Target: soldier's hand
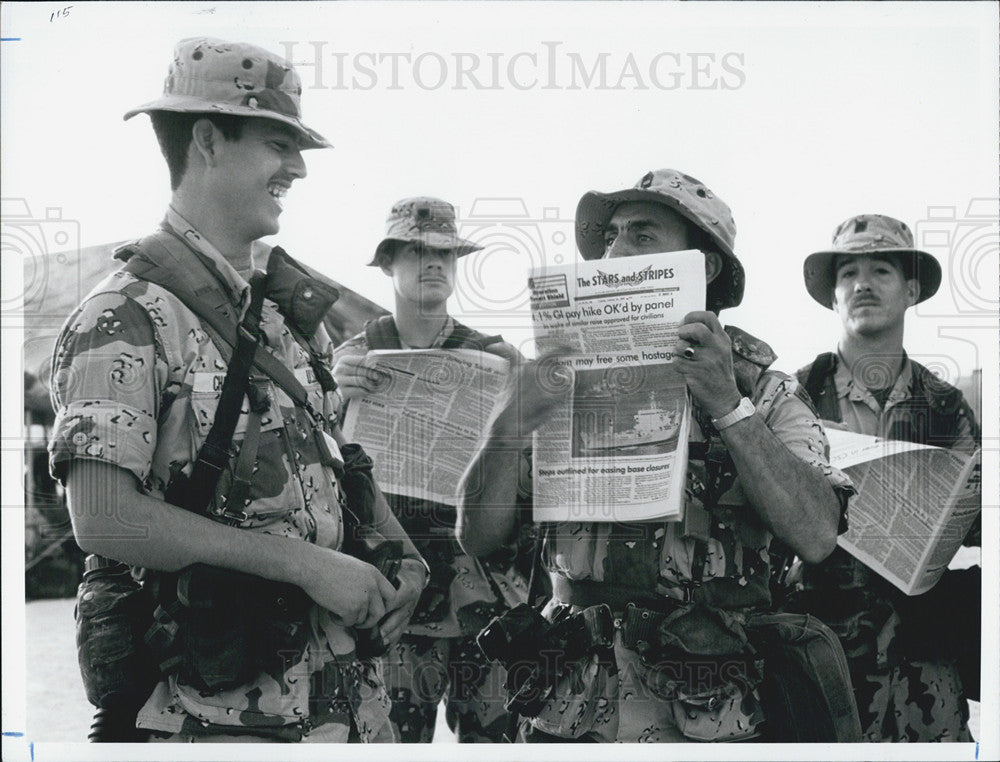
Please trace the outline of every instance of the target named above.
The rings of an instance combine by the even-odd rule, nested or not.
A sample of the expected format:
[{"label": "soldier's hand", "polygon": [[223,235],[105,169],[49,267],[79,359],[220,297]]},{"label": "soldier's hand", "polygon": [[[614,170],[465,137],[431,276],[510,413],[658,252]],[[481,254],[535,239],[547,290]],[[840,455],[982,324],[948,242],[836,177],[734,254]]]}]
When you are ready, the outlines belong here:
[{"label": "soldier's hand", "polygon": [[560,362],[560,356],[568,354],[568,348],[563,347],[542,353],[536,360],[520,363],[515,371],[510,400],[504,411],[504,428],[516,437],[526,437],[549,419],[554,411],[565,401],[572,390],[572,371]]},{"label": "soldier's hand", "polygon": [[395,600],[397,592],[390,582],[372,565],[340,552],[304,543],[303,552],[310,556],[303,561],[307,565],[302,586],[303,590],[319,605],[329,610],[343,625],[364,628],[374,628],[387,612],[387,603]]},{"label": "soldier's hand", "polygon": [[338,358],[334,366],[332,373],[345,400],[369,395],[377,389],[379,383],[383,382],[388,378],[385,374],[368,365],[367,355],[360,354],[356,355],[344,355]]},{"label": "soldier's hand", "polygon": [[396,591],[396,599],[388,603],[386,616],[379,624],[381,638],[388,645],[395,643],[402,635],[411,618],[422,593],[426,579],[426,572],[422,564],[414,563],[411,568],[404,563],[397,575],[399,587]]},{"label": "soldier's hand", "polygon": [[718,418],[734,410],[740,402],[741,397],[736,384],[733,368],[731,342],[715,314],[707,311],[696,311],[685,315],[678,330],[678,340],[674,348],[676,369],[684,377],[691,394],[705,412],[713,418]]}]

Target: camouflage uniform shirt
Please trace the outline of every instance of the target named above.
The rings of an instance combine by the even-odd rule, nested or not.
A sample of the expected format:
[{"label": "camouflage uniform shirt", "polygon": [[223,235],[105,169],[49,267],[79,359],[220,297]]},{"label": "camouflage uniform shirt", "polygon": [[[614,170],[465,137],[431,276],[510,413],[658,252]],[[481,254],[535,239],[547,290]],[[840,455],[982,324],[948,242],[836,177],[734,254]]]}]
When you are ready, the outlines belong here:
[{"label": "camouflage uniform shirt", "polygon": [[[429,612],[425,605],[418,606],[406,630],[406,634],[436,638],[451,638],[475,635],[500,611],[526,601],[528,581],[514,563],[516,548],[503,549],[492,556],[484,564],[463,552],[454,537],[455,509],[450,506],[400,495],[386,494],[387,500],[406,531],[432,568],[442,564],[449,566],[448,607],[440,612]],[[365,354],[371,349],[363,331],[335,349],[333,363],[341,356]],[[428,349],[439,349],[448,339],[454,330],[455,322],[449,315],[441,331]],[[484,350],[510,360],[517,350],[503,342],[488,347]]]},{"label": "camouflage uniform shirt", "polygon": [[[92,459],[112,464],[133,474],[145,494],[161,499],[174,472],[188,473],[212,424],[227,366],[195,315],[167,290],[119,271],[97,286],[67,321],[56,344],[53,366],[53,401],[58,412],[50,447],[51,470],[64,481],[68,464],[75,459]],[[351,719],[362,740],[381,740],[389,729],[389,700],[375,668],[355,660],[353,631],[336,623],[331,613],[316,606],[310,614],[311,638],[302,658],[282,675],[259,675],[253,683],[237,689],[205,695],[172,676],[160,683],[138,715],[138,727],[170,733],[200,734],[221,726],[268,728],[322,726],[324,740],[347,740]],[[308,413],[296,407],[282,389],[269,380],[267,390],[271,405],[262,422],[262,433],[243,528],[339,549],[343,538],[339,488],[334,472],[320,463]],[[296,375],[307,391],[314,409],[331,415],[334,405],[312,376],[307,352],[293,339],[274,303],[265,298],[262,315],[262,344]],[[247,307],[249,288],[245,280],[208,241],[171,208],[162,224],[185,238],[192,257],[211,267],[242,311]],[[310,693],[310,683],[340,686],[339,701],[318,702]],[[327,363],[332,355],[332,343],[321,325],[312,345]],[[238,445],[246,429],[248,409],[243,408],[233,441]],[[217,494],[226,495],[226,476],[222,477]],[[127,515],[121,523],[127,533]],[[310,681],[319,672],[324,679]]]},{"label": "camouflage uniform shirt", "polygon": [[[897,609],[908,606],[906,596],[844,550],[839,548],[819,566],[803,566],[803,581],[808,597],[792,605],[818,616],[838,634],[848,657],[865,741],[955,741],[972,740],[967,726],[968,710],[958,669],[952,660],[908,657],[901,642],[928,637],[901,625]],[[821,394],[835,393],[841,422],[852,432],[889,439],[904,439],[948,447],[970,455],[979,445],[979,427],[961,394],[933,376],[930,372],[907,357],[883,407],[837,354],[832,371],[832,386],[827,378]],[[925,402],[913,393],[916,386],[957,401],[955,430],[931,431]],[[799,370],[798,377],[805,380],[812,366]],[[979,649],[979,640],[970,638],[969,647]],[[816,400],[821,410],[834,402]]]},{"label": "camouflage uniform shirt", "polygon": [[[769,583],[771,534],[748,501],[730,460],[716,479],[723,492],[713,507],[703,501],[711,479],[706,470],[706,443],[712,433],[717,447],[722,443],[704,415],[696,407],[691,426],[684,512],[709,511],[708,543],[684,534],[684,522],[599,523],[567,522],[551,525],[546,532],[542,558],[558,589],[558,577],[599,582],[635,591],[636,596],[656,594],[682,601],[694,601],[738,614],[768,608],[771,602]],[[735,692],[707,704],[658,698],[651,671],[633,650],[623,646],[620,635],[615,636],[615,663],[592,662],[574,665],[573,674],[560,682],[555,696],[530,724],[526,739],[534,741],[534,736],[621,742],[720,741],[752,738],[763,717],[756,695]],[[734,369],[740,391],[751,399],[767,426],[792,453],[822,473],[841,499],[841,532],[846,529],[845,501],[855,491],[848,477],[828,464],[828,444],[822,426],[794,377],[766,369],[776,358],[768,345],[731,326],[725,328],[732,341]],[[553,617],[563,606],[556,597],[545,612]]]}]

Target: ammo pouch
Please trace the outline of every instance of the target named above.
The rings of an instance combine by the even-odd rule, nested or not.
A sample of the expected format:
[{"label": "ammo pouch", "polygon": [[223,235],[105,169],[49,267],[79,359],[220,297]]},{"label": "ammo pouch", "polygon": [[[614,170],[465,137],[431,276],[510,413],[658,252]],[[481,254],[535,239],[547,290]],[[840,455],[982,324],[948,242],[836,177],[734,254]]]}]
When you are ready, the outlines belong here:
[{"label": "ammo pouch", "polygon": [[846,658],[837,636],[819,620],[806,614],[753,614],[747,619],[746,628],[751,644],[764,659],[764,671],[760,694],[766,715],[765,740],[775,742],[861,742],[861,727]]},{"label": "ammo pouch", "polygon": [[155,661],[143,642],[143,634],[152,618],[153,602],[149,594],[131,575],[129,566],[93,554],[86,557],[83,580],[79,586],[74,614],[76,622],[76,638],[79,665],[87,698],[96,707],[134,716],[153,690],[160,677]]},{"label": "ammo pouch", "polygon": [[451,584],[456,575],[453,565],[456,555],[462,552],[458,547],[454,535],[457,511],[454,507],[428,500],[390,493],[385,495],[391,509],[402,527],[430,568],[429,578],[410,620],[412,624],[419,625],[443,621],[451,611]]},{"label": "ammo pouch", "polygon": [[691,740],[702,741],[722,740],[735,741],[754,737],[763,718],[754,700],[746,700],[760,681],[762,666],[753,649],[749,646],[741,615],[696,603],[684,604],[669,600],[657,602],[659,610],[646,609],[631,603],[627,603],[622,625],[622,645],[636,652],[648,670],[644,676],[644,683],[656,697],[668,702],[678,730]]},{"label": "ammo pouch", "polygon": [[[342,551],[374,566],[394,585],[398,587],[397,576],[403,556],[403,546],[400,540],[389,540],[382,536],[375,525],[375,512],[376,490],[372,474],[373,462],[359,443],[346,443],[340,447],[344,465],[335,467],[346,501],[343,513],[344,538]],[[383,641],[377,627],[369,630],[356,629],[356,654],[362,661],[383,655],[388,651],[388,645]]]},{"label": "ammo pouch", "polygon": [[604,662],[613,663],[614,622],[608,605],[593,606],[571,615],[567,607],[550,623],[528,604],[521,604],[492,620],[477,636],[477,643],[489,660],[500,662],[507,671],[505,709],[524,717],[536,717],[548,701],[561,674],[572,663],[596,653]]},{"label": "ammo pouch", "polygon": [[427,561],[431,570],[427,584],[421,595],[410,621],[413,625],[439,622],[447,616],[451,608],[451,600],[450,587],[457,573],[451,565],[454,556],[446,562],[436,558],[434,553],[425,550],[421,553]]},{"label": "ammo pouch", "polygon": [[157,604],[152,625],[145,635],[145,640],[165,674],[176,674],[186,683],[206,694],[243,686],[260,673],[283,674],[287,668],[301,659],[309,637],[308,615],[312,600],[298,587],[227,569],[196,563],[176,573],[156,574],[151,581]]},{"label": "ammo pouch", "polygon": [[747,634],[738,615],[699,604],[680,604],[671,612],[649,610],[629,603],[626,607],[622,628],[623,645],[639,654],[643,662],[650,669],[646,682],[656,695],[666,700],[679,700],[713,709],[723,695],[733,694],[736,689],[745,696],[759,683],[761,666],[747,640]]}]

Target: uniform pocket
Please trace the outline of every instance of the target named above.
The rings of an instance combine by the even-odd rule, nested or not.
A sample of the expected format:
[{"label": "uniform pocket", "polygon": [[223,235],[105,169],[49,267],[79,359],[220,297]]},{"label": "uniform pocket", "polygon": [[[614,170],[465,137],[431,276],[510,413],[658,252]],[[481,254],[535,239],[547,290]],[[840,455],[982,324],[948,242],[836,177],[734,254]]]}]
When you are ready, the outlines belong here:
[{"label": "uniform pocket", "polygon": [[[215,420],[220,396],[225,377],[225,372],[196,371],[192,373],[192,389],[190,397],[191,410],[201,437],[206,437]],[[263,413],[261,420],[261,431],[267,431],[282,427],[282,419],[272,383],[267,382],[267,393],[271,408]],[[249,412],[249,404],[245,395],[234,432],[234,441],[241,440],[245,434]]]},{"label": "uniform pocket", "polygon": [[547,701],[542,710],[531,722],[538,730],[563,738],[575,739],[592,730],[600,704],[608,700],[606,695],[609,671],[607,665],[600,663],[597,654],[573,662],[558,679],[551,698]]},{"label": "uniform pocket", "polygon": [[674,720],[679,730],[685,737],[695,741],[737,741],[757,736],[757,725],[763,720],[756,698],[745,688],[733,682],[707,691],[689,694],[682,691],[670,705]]}]

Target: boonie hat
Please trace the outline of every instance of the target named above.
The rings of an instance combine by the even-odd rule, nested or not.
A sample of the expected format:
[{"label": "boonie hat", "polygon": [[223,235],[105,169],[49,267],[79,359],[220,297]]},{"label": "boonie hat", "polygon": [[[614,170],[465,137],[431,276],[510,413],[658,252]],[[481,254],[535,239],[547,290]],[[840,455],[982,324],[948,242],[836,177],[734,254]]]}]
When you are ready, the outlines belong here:
[{"label": "boonie hat", "polygon": [[386,221],[386,236],[378,245],[369,266],[381,266],[385,258],[391,255],[396,243],[419,242],[430,247],[453,251],[459,257],[484,248],[468,240],[458,237],[454,206],[447,202],[433,197],[411,197],[394,204]]},{"label": "boonie hat", "polygon": [[833,233],[832,248],[809,255],[804,262],[803,271],[806,287],[809,293],[815,300],[828,309],[832,309],[832,296],[836,281],[836,256],[841,255],[876,255],[892,257],[897,261],[907,278],[916,278],[921,286],[917,304],[934,295],[940,286],[942,275],[941,265],[933,255],[914,248],[913,234],[905,223],[885,215],[864,214],[852,217],[840,224]]},{"label": "boonie hat", "polygon": [[679,214],[708,236],[722,256],[723,270],[713,282],[708,285],[708,308],[716,310],[737,306],[742,300],[745,284],[745,272],[734,252],[736,226],[730,208],[700,181],[674,169],[662,169],[648,172],[632,188],[612,193],[588,192],[580,199],[576,213],[576,241],[582,256],[587,260],[599,259],[604,255],[606,227],[617,207],[623,203],[633,201],[653,202],[665,205]]},{"label": "boonie hat", "polygon": [[292,126],[301,138],[302,148],[332,147],[325,138],[302,122],[301,103],[301,80],[291,64],[280,57],[260,47],[246,43],[233,43],[209,37],[186,38],[177,43],[164,85],[162,97],[131,110],[124,115],[125,121],[140,113],[159,111],[226,114],[270,119]]}]

